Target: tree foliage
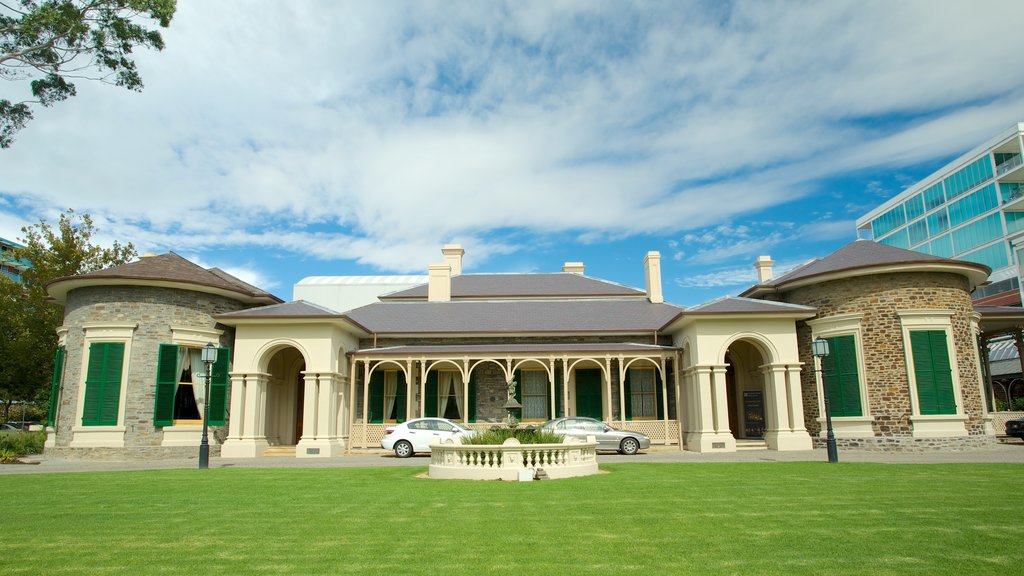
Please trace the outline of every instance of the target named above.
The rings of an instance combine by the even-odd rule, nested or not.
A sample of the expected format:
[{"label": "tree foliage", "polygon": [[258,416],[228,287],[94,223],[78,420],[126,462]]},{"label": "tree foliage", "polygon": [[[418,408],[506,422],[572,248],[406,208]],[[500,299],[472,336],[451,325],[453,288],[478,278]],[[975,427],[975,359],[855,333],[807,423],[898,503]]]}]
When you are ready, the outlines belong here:
[{"label": "tree foliage", "polygon": [[0,275],[0,359],[0,400],[9,408],[11,401],[36,401],[47,398],[57,343],[56,330],[63,322],[63,309],[48,300],[46,285],[55,279],[93,271],[129,262],[138,255],[132,243],[122,245],[115,241],[109,249],[92,244],[94,225],[88,214],[77,215],[70,210],[62,215],[55,228],[42,220],[37,224],[22,228],[24,247],[5,253],[5,257],[26,261],[31,266],[23,272],[21,284]]},{"label": "tree foliage", "polygon": [[176,9],[176,0],[0,0],[0,79],[11,81],[28,81],[32,98],[21,102],[0,99],[0,149],[9,147],[16,132],[23,128],[33,115],[30,105],[35,104],[46,107],[75,95],[74,79],[96,80],[139,91],[144,85],[131,54],[137,45],[162,51],[164,44],[160,31],[145,26],[150,19],[161,27],[168,27]]}]

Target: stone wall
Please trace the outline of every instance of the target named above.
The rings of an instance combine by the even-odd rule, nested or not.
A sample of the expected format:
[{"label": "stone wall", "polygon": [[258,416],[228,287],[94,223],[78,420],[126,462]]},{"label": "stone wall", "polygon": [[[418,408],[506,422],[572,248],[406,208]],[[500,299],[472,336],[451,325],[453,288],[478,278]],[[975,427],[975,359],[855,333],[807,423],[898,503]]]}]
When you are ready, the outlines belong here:
[{"label": "stone wall", "polygon": [[[69,292],[65,308],[64,327],[68,330],[66,340],[66,359],[56,427],[55,447],[46,453],[67,457],[104,457],[108,454],[119,454],[123,457],[173,457],[196,449],[160,448],[163,432],[152,424],[159,345],[172,342],[171,325],[224,330],[219,346],[231,347],[233,343],[233,329],[215,324],[212,315],[244,309],[246,305],[230,298],[181,289],[135,286],[97,286],[78,288]],[[103,448],[71,449],[72,428],[81,423],[76,421],[79,390],[83,383],[84,324],[125,323],[137,324],[131,343],[131,357],[126,359],[127,391],[125,408],[125,449]],[[224,430],[212,428],[213,437],[224,436]]]},{"label": "stone wall", "polygon": [[[865,412],[873,418],[872,426],[876,438],[857,443],[861,449],[923,449],[956,445],[973,445],[976,441],[963,439],[912,439],[912,412],[901,322],[896,311],[917,310],[952,310],[953,351],[957,359],[964,412],[968,419],[965,425],[969,435],[981,437],[976,442],[989,445],[993,440],[984,436],[982,404],[978,380],[978,363],[971,326],[972,305],[966,278],[957,274],[933,272],[904,272],[873,275],[832,281],[800,288],[778,295],[777,300],[818,308],[818,318],[854,313],[862,314],[861,327],[868,405]],[[801,321],[796,329],[803,366],[802,387],[805,415],[808,430],[814,437],[820,431],[817,394],[811,345],[811,327]]]}]

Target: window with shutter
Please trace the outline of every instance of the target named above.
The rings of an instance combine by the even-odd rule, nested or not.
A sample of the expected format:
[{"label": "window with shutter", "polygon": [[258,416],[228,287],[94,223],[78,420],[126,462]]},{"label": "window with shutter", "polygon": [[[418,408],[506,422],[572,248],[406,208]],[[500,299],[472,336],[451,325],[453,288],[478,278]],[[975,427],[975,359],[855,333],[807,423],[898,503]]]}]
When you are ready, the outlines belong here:
[{"label": "window with shutter", "polygon": [[910,331],[911,341],[911,350],[918,401],[919,412],[923,415],[956,414],[956,407],[950,360],[945,331],[941,330]]},{"label": "window with shutter", "polygon": [[858,417],[863,415],[861,402],[860,387],[855,339],[854,335],[845,335],[828,338],[830,354],[822,359],[822,371],[823,385],[827,387],[829,401],[832,415],[838,417]]},{"label": "window with shutter", "polygon": [[547,374],[544,370],[523,370],[521,374],[522,402],[522,421],[540,421],[547,420],[548,395]]},{"label": "window with shutter", "polygon": [[113,426],[118,424],[118,418],[124,350],[124,342],[95,342],[90,345],[86,379],[82,426]]},{"label": "window with shutter", "polygon": [[208,402],[208,424],[212,426],[226,425],[227,415],[227,393],[229,382],[230,360],[230,348],[218,348],[217,361],[213,364],[211,372],[210,395]]},{"label": "window with shutter", "polygon": [[626,386],[627,420],[647,420],[654,419],[658,413],[655,372],[653,368],[628,368],[625,386]]},{"label": "window with shutter", "polygon": [[51,391],[48,418],[48,425],[56,427],[56,421],[60,399],[66,353],[65,346],[59,346],[56,352],[52,379],[51,384]]}]

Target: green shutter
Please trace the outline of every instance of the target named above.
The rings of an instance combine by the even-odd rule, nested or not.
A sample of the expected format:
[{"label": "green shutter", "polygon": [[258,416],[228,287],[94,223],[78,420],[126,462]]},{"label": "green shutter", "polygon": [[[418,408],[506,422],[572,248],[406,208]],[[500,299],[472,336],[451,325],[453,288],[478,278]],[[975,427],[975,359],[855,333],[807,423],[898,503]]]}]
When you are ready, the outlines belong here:
[{"label": "green shutter", "polygon": [[369,388],[368,419],[370,423],[382,423],[384,420],[384,373],[380,371],[375,371],[371,377]]},{"label": "green shutter", "polygon": [[625,372],[623,389],[624,397],[625,411],[624,420],[633,420],[632,407],[631,388],[630,369],[626,368]]},{"label": "green shutter", "polygon": [[154,426],[168,426],[173,425],[175,396],[179,376],[177,372],[179,349],[177,345],[169,344],[162,344],[159,346],[153,421]]},{"label": "green shutter", "polygon": [[396,394],[395,404],[396,408],[396,421],[399,423],[405,422],[407,418],[407,408],[406,404],[407,394],[407,390],[404,371],[397,371]]},{"label": "green shutter", "polygon": [[424,387],[424,417],[437,417],[438,405],[438,378],[437,371],[430,371],[427,375]]},{"label": "green shutter", "polygon": [[563,386],[562,373],[560,369],[555,369],[555,410],[551,418],[556,418],[564,416],[563,399],[562,401],[563,391],[562,393]]},{"label": "green shutter", "polygon": [[[513,372],[513,377],[517,384],[515,390],[514,396],[516,401],[522,404],[522,383],[521,372],[517,370]],[[520,409],[520,415],[522,412]]]},{"label": "green shutter", "polygon": [[823,358],[822,364],[824,383],[828,388],[828,394],[832,416],[842,417],[847,416],[862,416],[862,411],[855,339],[853,335],[828,338],[830,354]]},{"label": "green shutter", "polygon": [[948,349],[945,332],[940,330],[911,331],[911,346],[918,397],[919,410],[922,415],[945,414],[956,414],[956,408]]},{"label": "green shutter", "polygon": [[87,371],[85,399],[83,410],[82,426],[111,426],[117,424],[124,351],[124,343],[91,343],[90,348],[90,355]]},{"label": "green shutter", "polygon": [[471,424],[476,422],[477,402],[477,395],[475,375],[471,373],[468,388],[469,389],[468,396],[468,420]]},{"label": "green shutter", "polygon": [[208,424],[212,426],[221,426],[226,424],[227,414],[227,394],[229,382],[230,358],[230,348],[218,348],[217,355],[217,361],[213,364],[212,369],[210,388],[210,396],[208,400]]},{"label": "green shutter", "polygon": [[664,393],[663,390],[662,381],[660,377],[660,373],[656,370],[654,374],[655,397],[657,420],[665,420],[663,397]]},{"label": "green shutter", "polygon": [[56,425],[57,408],[59,404],[66,353],[65,347],[59,346],[56,351],[51,386],[51,391],[48,418],[48,425],[55,427]]}]

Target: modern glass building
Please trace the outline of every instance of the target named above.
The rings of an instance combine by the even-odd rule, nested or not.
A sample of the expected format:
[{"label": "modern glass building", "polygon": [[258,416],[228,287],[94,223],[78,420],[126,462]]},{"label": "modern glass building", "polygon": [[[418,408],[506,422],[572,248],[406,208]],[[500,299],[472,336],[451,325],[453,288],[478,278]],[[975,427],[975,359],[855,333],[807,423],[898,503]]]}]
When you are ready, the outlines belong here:
[{"label": "modern glass building", "polygon": [[1024,256],[1024,163],[1022,159],[1024,123],[1017,123],[1011,128],[956,159],[857,220],[858,237],[938,256],[954,258],[986,264],[993,270],[989,284],[973,292],[976,303],[999,305],[1021,305],[1021,261]]}]

